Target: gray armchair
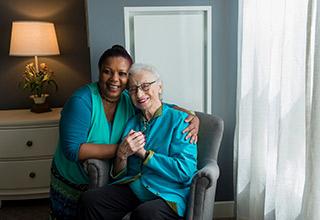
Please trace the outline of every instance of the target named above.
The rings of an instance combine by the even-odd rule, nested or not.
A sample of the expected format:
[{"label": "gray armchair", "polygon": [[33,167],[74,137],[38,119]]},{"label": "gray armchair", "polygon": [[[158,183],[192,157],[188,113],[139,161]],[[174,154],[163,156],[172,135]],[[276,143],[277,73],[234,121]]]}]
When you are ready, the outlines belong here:
[{"label": "gray armchair", "polygon": [[[189,220],[212,220],[213,216],[215,195],[217,180],[219,176],[219,168],[217,164],[217,159],[224,128],[223,121],[221,118],[200,112],[196,112],[196,114],[200,120],[200,128],[198,138],[198,171],[193,180],[191,187],[190,195],[187,208],[186,219]],[[86,161],[86,168],[91,181],[89,188],[101,187],[108,182],[109,166],[109,162],[100,160],[91,159]]]}]

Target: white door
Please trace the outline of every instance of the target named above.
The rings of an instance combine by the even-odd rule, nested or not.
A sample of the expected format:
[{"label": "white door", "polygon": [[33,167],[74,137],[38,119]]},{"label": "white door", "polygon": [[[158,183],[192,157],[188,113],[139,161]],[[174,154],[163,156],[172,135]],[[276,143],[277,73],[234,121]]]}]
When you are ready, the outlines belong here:
[{"label": "white door", "polygon": [[125,28],[126,48],[134,58],[135,62],[152,64],[159,70],[160,76],[164,84],[164,91],[163,98],[164,102],[173,103],[188,109],[209,113],[211,113],[211,30],[211,7],[192,7],[125,7]]}]

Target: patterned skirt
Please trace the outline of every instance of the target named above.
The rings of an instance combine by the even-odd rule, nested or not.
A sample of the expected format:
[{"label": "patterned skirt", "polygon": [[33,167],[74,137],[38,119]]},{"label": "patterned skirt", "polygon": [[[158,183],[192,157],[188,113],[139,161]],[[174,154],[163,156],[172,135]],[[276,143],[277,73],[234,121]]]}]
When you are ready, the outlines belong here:
[{"label": "patterned skirt", "polygon": [[66,179],[61,175],[59,173],[55,165],[54,160],[52,163],[51,172],[50,195],[50,219],[55,220],[75,220],[77,215],[78,201],[80,197],[81,193],[88,190],[88,184],[76,184],[72,183]]}]

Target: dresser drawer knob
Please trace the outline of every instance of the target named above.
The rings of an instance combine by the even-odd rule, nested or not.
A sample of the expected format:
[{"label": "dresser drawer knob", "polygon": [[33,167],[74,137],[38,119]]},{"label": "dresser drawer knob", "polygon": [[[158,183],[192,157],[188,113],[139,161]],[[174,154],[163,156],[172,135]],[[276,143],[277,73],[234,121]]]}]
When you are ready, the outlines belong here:
[{"label": "dresser drawer knob", "polygon": [[34,144],[33,143],[31,140],[28,140],[26,143],[27,146],[30,147]]},{"label": "dresser drawer knob", "polygon": [[30,172],[29,175],[30,178],[35,178],[36,177],[36,173],[34,172]]}]

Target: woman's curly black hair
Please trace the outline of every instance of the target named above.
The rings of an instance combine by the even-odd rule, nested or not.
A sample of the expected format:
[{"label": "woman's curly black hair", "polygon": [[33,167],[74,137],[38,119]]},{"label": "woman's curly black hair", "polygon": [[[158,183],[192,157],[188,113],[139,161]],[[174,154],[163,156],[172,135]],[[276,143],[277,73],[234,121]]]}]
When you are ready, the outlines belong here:
[{"label": "woman's curly black hair", "polygon": [[125,48],[120,45],[113,45],[113,46],[105,51],[101,56],[98,63],[99,71],[101,71],[102,67],[102,65],[107,58],[112,57],[122,57],[128,60],[130,64],[130,67],[133,63],[133,61],[130,55],[126,50]]}]

